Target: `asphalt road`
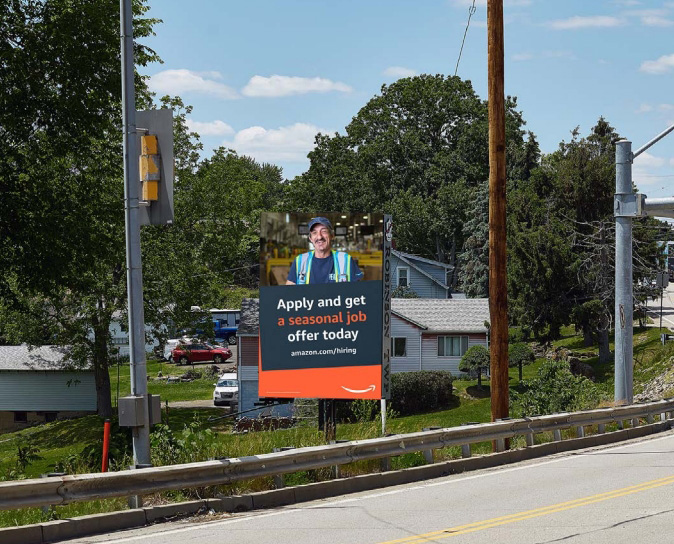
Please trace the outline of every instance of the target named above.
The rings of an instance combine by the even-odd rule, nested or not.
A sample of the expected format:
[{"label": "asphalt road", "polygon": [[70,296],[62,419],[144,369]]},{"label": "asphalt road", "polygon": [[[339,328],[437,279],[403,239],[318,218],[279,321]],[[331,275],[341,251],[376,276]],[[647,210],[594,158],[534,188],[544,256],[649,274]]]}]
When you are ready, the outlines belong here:
[{"label": "asphalt road", "polygon": [[667,288],[663,291],[663,296],[654,300],[648,300],[648,315],[653,321],[653,326],[658,327],[660,324],[661,306],[661,299],[662,297],[662,324],[663,328],[667,328],[674,329],[674,283],[670,283]]},{"label": "asphalt road", "polygon": [[429,542],[523,544],[563,543],[568,544],[674,543],[674,432],[617,446],[591,449],[520,464],[375,491],[356,494],[262,512],[230,515],[213,521],[207,520],[174,522],[107,535],[71,540],[72,544],[98,543],[121,544],[272,543],[276,544],[401,543]]}]

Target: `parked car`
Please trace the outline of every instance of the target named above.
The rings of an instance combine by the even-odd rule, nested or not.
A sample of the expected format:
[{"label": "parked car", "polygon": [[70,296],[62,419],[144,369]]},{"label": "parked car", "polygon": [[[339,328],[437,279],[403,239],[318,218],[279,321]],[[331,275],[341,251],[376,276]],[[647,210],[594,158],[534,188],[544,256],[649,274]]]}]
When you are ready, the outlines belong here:
[{"label": "parked car", "polygon": [[232,357],[232,353],[230,349],[225,347],[215,347],[205,343],[189,343],[178,345],[172,352],[173,361],[180,365],[188,364],[192,364],[196,362],[212,361],[216,364],[221,363]]},{"label": "parked car", "polygon": [[163,358],[170,363],[174,362],[173,360],[172,351],[182,342],[181,339],[167,339],[164,345]]},{"label": "parked car", "polygon": [[215,389],[213,395],[214,406],[228,406],[233,407],[238,405],[238,394],[239,392],[237,374],[235,373],[224,373],[220,377],[215,385]]}]

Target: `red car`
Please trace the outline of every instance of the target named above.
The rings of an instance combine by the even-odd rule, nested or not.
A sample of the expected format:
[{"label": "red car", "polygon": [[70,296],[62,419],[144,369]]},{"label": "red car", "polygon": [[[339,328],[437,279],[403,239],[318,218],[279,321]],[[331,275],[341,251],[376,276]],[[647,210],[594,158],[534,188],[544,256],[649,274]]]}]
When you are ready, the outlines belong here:
[{"label": "red car", "polygon": [[181,365],[188,364],[192,364],[196,362],[212,361],[217,364],[221,363],[233,356],[231,350],[225,347],[215,347],[205,343],[193,343],[189,344],[179,344],[172,352],[173,361]]}]

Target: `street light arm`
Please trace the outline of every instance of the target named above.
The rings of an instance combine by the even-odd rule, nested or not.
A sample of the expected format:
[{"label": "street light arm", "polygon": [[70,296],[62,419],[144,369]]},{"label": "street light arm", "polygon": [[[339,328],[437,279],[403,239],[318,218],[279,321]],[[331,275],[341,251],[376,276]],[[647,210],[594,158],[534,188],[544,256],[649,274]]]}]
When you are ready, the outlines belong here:
[{"label": "street light arm", "polygon": [[636,151],[634,152],[632,157],[633,159],[637,157],[642,153],[648,149],[667,135],[674,130],[674,124],[664,131]]}]

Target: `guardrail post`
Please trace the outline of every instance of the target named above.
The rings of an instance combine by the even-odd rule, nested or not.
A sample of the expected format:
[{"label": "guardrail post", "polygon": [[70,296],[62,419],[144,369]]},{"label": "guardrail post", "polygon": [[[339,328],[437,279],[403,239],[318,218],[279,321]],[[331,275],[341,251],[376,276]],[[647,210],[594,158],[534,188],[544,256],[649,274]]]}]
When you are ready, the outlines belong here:
[{"label": "guardrail post", "polygon": [[[274,485],[277,489],[281,489],[285,487],[285,474],[277,474],[273,476]],[[286,451],[296,449],[292,447],[283,447],[279,448],[273,448],[273,453]]]},{"label": "guardrail post", "polygon": [[617,426],[619,430],[623,430],[624,428],[624,424],[623,420],[618,420],[617,422]]},{"label": "guardrail post", "polygon": [[[432,449],[428,449],[423,451],[423,453],[425,460],[427,464],[433,464],[434,462],[434,450]],[[439,430],[442,428],[440,427],[426,427],[422,428],[422,432],[429,431]]]},{"label": "guardrail post", "polygon": [[[340,465],[332,465],[331,469],[332,477],[336,479],[341,478],[341,470]],[[329,444],[334,444],[345,443],[349,441],[347,440],[333,440],[329,442],[331,443]]]},{"label": "guardrail post", "polygon": [[561,434],[561,430],[559,429],[554,429],[553,432],[553,437],[554,441],[561,441],[562,439]]},{"label": "guardrail post", "polygon": [[605,432],[605,424],[603,423],[599,423],[598,426],[598,433],[600,434],[604,434]]},{"label": "guardrail post", "polygon": [[[142,496],[138,495],[128,496],[127,502],[130,509],[135,509],[142,508],[143,504],[142,500]],[[138,464],[129,466],[129,469],[133,470],[136,469],[152,468],[152,464]]]},{"label": "guardrail post", "polygon": [[631,423],[633,428],[639,427],[639,418],[632,418]]},{"label": "guardrail post", "polygon": [[648,413],[646,419],[648,424],[652,424],[654,422],[654,418],[653,414]]},{"label": "guardrail post", "polygon": [[584,426],[580,425],[576,427],[576,433],[578,438],[582,438],[585,437],[585,433]]},{"label": "guardrail post", "polygon": [[[468,458],[472,456],[471,447],[470,443],[466,444],[462,444],[461,446],[461,450],[462,458]],[[479,423],[476,422],[466,422],[461,424],[463,426],[474,425]],[[497,451],[504,451],[502,450],[498,450],[498,445],[497,447]]]}]

